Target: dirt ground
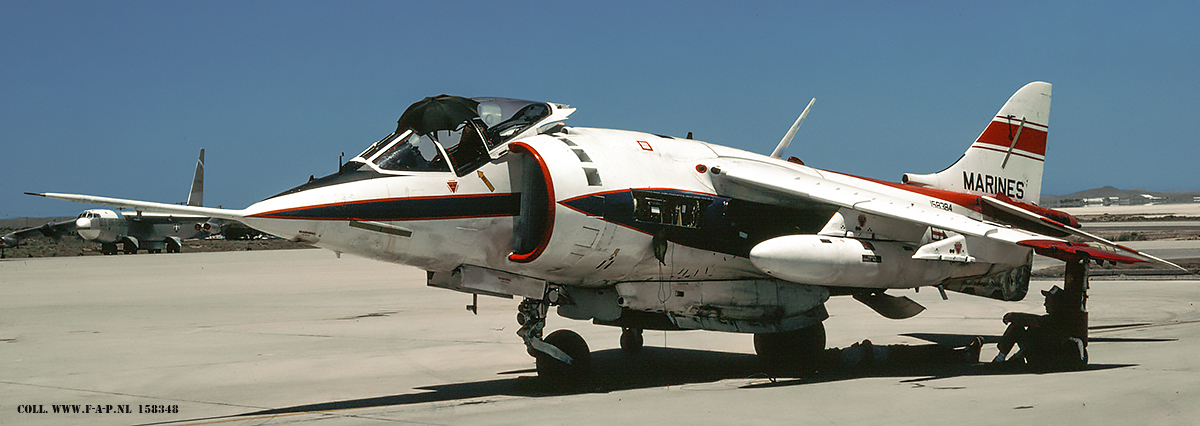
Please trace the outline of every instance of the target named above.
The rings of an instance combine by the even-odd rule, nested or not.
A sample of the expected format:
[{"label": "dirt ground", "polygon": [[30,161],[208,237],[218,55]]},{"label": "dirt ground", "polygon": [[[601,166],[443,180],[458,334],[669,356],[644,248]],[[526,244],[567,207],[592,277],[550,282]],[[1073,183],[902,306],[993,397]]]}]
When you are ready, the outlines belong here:
[{"label": "dirt ground", "polygon": [[[69,234],[57,240],[48,237],[40,236],[23,239],[18,247],[3,249],[3,257],[8,258],[21,258],[101,255],[101,244],[84,240],[76,234]],[[281,239],[228,240],[220,239],[207,239],[203,240],[185,240],[181,252],[204,252],[289,249],[312,248],[308,245]],[[14,229],[0,229],[0,234],[11,232]]]}]

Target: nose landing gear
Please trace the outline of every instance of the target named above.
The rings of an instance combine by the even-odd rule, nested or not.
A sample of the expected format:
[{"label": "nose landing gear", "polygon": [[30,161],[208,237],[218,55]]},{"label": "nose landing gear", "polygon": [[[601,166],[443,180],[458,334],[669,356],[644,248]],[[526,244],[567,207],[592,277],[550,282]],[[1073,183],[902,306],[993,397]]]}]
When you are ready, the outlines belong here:
[{"label": "nose landing gear", "polygon": [[[525,299],[518,307],[518,322],[522,327],[516,332],[526,343],[528,352],[535,358],[539,377],[555,381],[573,381],[585,378],[591,374],[591,354],[585,340],[575,332],[568,330],[558,330],[550,334],[543,339],[542,335],[548,310],[550,305],[549,296],[542,299]],[[554,290],[547,289],[548,296]]]}]

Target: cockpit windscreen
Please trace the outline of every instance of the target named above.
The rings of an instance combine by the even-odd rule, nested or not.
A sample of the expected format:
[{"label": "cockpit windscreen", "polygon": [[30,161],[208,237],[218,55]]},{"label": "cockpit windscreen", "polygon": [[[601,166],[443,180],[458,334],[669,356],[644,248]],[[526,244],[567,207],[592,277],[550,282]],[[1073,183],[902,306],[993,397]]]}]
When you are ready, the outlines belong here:
[{"label": "cockpit windscreen", "polygon": [[394,171],[455,171],[460,177],[491,160],[489,153],[550,114],[551,108],[544,103],[501,98],[466,98],[442,95],[428,98],[409,107],[398,121],[397,131],[372,145],[359,155],[359,161],[372,163],[380,169]]}]

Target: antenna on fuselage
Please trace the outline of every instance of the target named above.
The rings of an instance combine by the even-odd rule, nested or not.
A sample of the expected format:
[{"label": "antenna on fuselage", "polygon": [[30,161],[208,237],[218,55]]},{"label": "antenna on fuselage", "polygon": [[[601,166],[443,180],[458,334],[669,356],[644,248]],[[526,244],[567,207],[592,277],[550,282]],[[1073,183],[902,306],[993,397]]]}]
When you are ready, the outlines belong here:
[{"label": "antenna on fuselage", "polygon": [[780,142],[774,151],[770,156],[777,159],[781,159],[784,152],[792,140],[808,113],[811,107],[815,102],[815,98],[813,98]]}]

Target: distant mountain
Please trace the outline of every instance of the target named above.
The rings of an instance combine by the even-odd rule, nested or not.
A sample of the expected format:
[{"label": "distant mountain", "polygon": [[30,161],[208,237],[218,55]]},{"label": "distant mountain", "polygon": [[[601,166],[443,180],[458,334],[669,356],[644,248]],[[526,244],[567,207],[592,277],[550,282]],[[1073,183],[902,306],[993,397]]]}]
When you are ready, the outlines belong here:
[{"label": "distant mountain", "polygon": [[1099,187],[1062,196],[1042,195],[1040,200],[1041,205],[1049,207],[1064,205],[1075,205],[1085,199],[1108,198],[1115,197],[1120,200],[1119,204],[1145,204],[1150,200],[1147,196],[1159,198],[1155,203],[1192,203],[1200,195],[1200,191],[1153,191],[1140,188],[1123,190],[1110,186]]}]

